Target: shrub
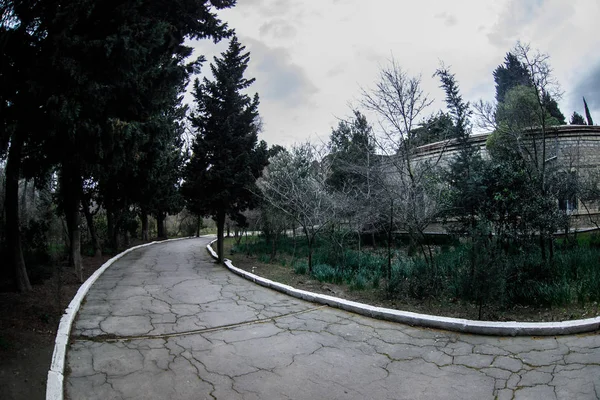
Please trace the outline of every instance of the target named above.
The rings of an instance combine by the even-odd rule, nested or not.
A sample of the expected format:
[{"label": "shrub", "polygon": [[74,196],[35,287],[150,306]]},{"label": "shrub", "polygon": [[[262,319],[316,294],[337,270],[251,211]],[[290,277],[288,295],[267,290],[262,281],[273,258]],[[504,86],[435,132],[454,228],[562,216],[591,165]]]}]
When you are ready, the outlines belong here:
[{"label": "shrub", "polygon": [[299,275],[303,275],[307,273],[308,269],[308,264],[306,260],[298,260],[293,264],[294,272]]},{"label": "shrub", "polygon": [[312,275],[314,278],[321,282],[340,283],[344,280],[342,278],[340,275],[336,270],[336,269],[326,264],[317,264],[313,266]]}]

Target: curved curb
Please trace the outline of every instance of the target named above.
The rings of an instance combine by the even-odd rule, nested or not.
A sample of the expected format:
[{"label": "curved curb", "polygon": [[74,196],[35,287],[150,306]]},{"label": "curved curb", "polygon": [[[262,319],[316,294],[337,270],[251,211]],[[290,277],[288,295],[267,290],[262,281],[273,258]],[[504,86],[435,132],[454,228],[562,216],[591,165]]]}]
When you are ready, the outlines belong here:
[{"label": "curved curb", "polygon": [[[234,273],[246,279],[261,285],[300,299],[330,306],[369,317],[401,323],[413,326],[419,326],[458,332],[484,335],[505,336],[549,336],[575,334],[595,331],[600,329],[600,317],[568,321],[554,322],[511,322],[481,321],[422,314],[379,307],[326,295],[305,291],[264,278],[235,267],[229,259],[225,259],[225,266]],[[218,258],[211,245],[216,239],[207,245],[208,250],[214,258]]]},{"label": "curved curb", "polygon": [[66,349],[69,342],[69,337],[73,321],[80,307],[82,301],[92,285],[102,274],[106,269],[123,256],[132,251],[155,244],[193,238],[187,237],[185,238],[178,238],[152,242],[132,247],[118,254],[107,261],[90,276],[81,286],[65,311],[60,321],[55,341],[55,345],[52,358],[50,369],[48,373],[46,389],[46,400],[62,400],[64,396],[63,386],[64,380],[64,369],[66,353]]}]

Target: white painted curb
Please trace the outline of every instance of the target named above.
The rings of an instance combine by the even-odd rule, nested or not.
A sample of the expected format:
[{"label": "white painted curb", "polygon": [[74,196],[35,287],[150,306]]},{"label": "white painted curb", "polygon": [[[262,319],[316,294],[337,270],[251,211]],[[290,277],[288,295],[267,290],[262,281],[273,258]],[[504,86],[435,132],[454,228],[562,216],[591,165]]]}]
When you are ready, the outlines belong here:
[{"label": "white painted curb", "polygon": [[[576,320],[556,322],[511,322],[481,321],[422,314],[379,307],[297,289],[293,287],[269,280],[235,267],[230,260],[225,259],[225,266],[234,273],[260,285],[304,300],[330,306],[363,315],[369,317],[397,322],[413,326],[418,326],[474,334],[502,336],[549,336],[573,334],[596,331],[600,329],[600,317]],[[214,258],[218,258],[211,245],[216,239],[207,244],[208,250]]]},{"label": "white painted curb", "polygon": [[62,400],[64,396],[63,384],[64,378],[64,370],[66,351],[72,324],[79,309],[82,301],[92,285],[108,267],[126,254],[137,249],[156,244],[179,240],[188,239],[194,237],[187,237],[151,242],[136,246],[128,249],[110,259],[97,270],[83,283],[65,311],[60,321],[55,341],[55,345],[50,369],[48,373],[46,392],[46,400]]}]

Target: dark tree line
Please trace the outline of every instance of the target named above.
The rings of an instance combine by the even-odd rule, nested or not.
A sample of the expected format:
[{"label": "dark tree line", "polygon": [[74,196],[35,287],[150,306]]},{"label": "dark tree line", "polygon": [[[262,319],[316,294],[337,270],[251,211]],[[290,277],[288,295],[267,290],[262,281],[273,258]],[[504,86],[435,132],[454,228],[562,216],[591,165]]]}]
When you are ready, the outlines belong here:
[{"label": "dark tree line", "polygon": [[180,138],[185,115],[182,96],[190,75],[199,71],[202,58],[189,62],[192,48],[184,44],[185,40],[209,38],[217,41],[233,33],[216,15],[216,11],[234,6],[235,0],[116,1],[4,0],[0,2],[0,155],[6,161],[6,249],[9,253],[8,273],[13,275],[19,291],[30,288],[22,252],[18,204],[18,185],[21,178],[34,179],[37,185],[57,185],[58,206],[65,218],[69,241],[69,263],[81,279],[80,218],[82,208],[89,225],[94,221],[87,215],[100,205],[106,210],[110,246],[116,246],[117,238],[133,212],[139,214],[146,233],[148,215],[154,215],[158,221],[159,236],[164,236],[164,216],[184,207],[179,191],[183,161]]}]

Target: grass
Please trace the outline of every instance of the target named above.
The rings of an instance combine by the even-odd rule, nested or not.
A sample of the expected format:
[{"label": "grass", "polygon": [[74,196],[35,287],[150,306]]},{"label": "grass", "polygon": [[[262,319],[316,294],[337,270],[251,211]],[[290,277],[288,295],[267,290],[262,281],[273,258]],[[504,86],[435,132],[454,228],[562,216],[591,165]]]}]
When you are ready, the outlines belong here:
[{"label": "grass", "polygon": [[[417,254],[410,256],[406,244],[394,249],[391,280],[385,279],[387,264],[386,251],[367,248],[359,252],[349,246],[341,250],[322,238],[316,241],[313,256],[312,277],[320,282],[343,284],[356,291],[379,288],[384,281],[389,297],[419,299],[456,299],[474,304],[491,304],[501,307],[508,307],[516,305],[529,306],[556,307],[578,304],[582,305],[600,301],[600,237],[596,234],[579,234],[576,243],[567,246],[565,240],[557,239],[554,260],[544,262],[536,245],[527,245],[507,250],[487,243],[450,243],[444,240],[435,249],[433,263],[428,263]],[[300,236],[294,244],[293,238],[280,238],[277,243],[277,253],[273,256],[271,243],[267,243],[264,237],[254,237],[232,247],[232,251],[253,255],[261,262],[289,266],[297,274],[308,274],[308,248]]]}]

